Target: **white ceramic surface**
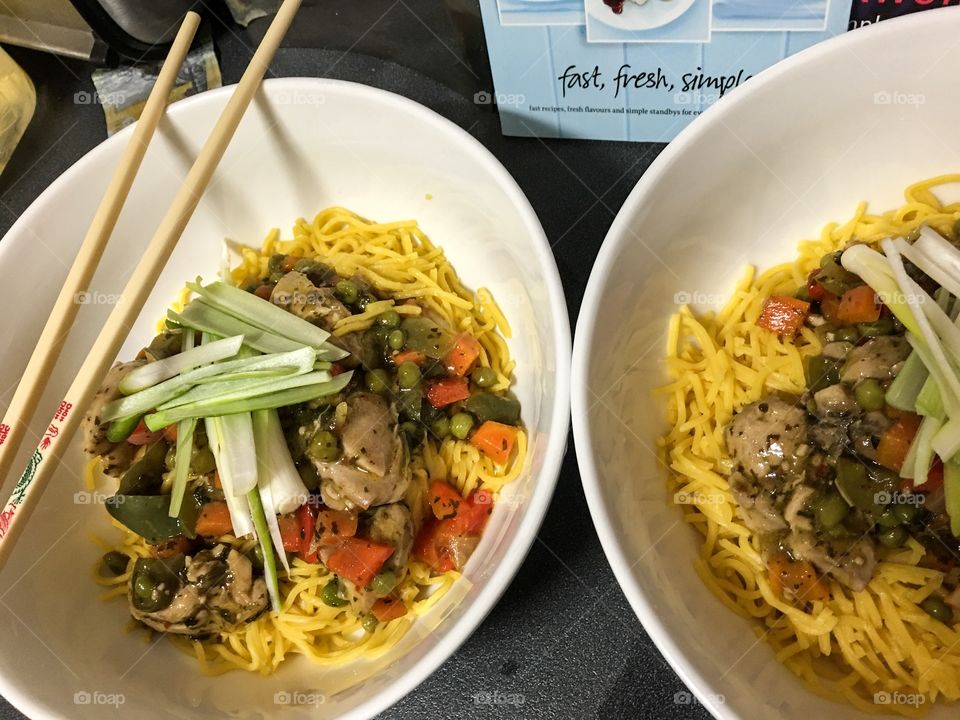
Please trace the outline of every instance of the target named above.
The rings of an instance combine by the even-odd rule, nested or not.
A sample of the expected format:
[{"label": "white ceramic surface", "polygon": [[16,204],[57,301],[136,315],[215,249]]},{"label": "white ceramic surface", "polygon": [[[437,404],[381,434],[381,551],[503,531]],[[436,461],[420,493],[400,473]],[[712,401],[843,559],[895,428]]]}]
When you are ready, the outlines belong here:
[{"label": "white ceramic surface", "polygon": [[[164,642],[149,647],[142,632],[125,633],[127,613],[122,603],[103,603],[90,575],[100,552],[88,539],[92,533],[111,534],[103,507],[75,502],[83,460],[75,442],[30,524],[0,584],[0,692],[31,717],[91,718],[108,716],[121,694],[120,716],[149,720],[162,718],[365,717],[383,709],[417,685],[463,642],[498,599],[526,554],[552,495],[567,435],[570,336],[566,308],[554,261],[536,216],[506,170],[470,135],[423,107],[395,95],[354,84],[312,79],[269,80],[244,120],[210,187],[120,356],[128,358],[152,337],[155,324],[184,281],[199,273],[211,279],[219,266],[222,237],[256,245],[271,227],[281,227],[288,237],[293,221],[336,203],[376,219],[416,218],[433,240],[443,246],[469,287],[489,286],[512,324],[518,393],[531,439],[528,463],[521,478],[506,490],[457,591],[437,610],[416,623],[397,650],[382,660],[329,669],[296,658],[270,678],[235,672],[214,680],[198,674],[194,661]],[[0,325],[0,388],[14,385],[127,137],[128,130],[96,148],[60,177],[23,215],[0,244],[0,282],[8,297]],[[231,91],[227,87],[174,104],[153,143],[93,285],[93,304],[85,305],[32,428],[41,432],[110,308],[108,295],[118,293]]]},{"label": "white ceramic surface", "polygon": [[626,0],[622,13],[617,14],[601,0],[586,0],[587,12],[595,19],[605,24],[618,29],[635,31],[652,29],[668,24],[682,15],[696,2],[709,2],[709,0],[648,0],[644,5],[638,5],[630,0]]},{"label": "white ceramic surface", "polygon": [[[929,176],[960,171],[960,150],[956,130],[960,109],[960,9],[928,11],[846,34],[774,66],[719,102],[672,142],[643,176],[612,225],[593,271],[577,325],[572,381],[574,435],[586,495],[605,551],[624,591],[645,628],[680,676],[716,717],[805,719],[813,717],[860,718],[860,712],[816,698],[753,636],[750,623],[732,614],[708,591],[693,570],[700,537],[682,522],[680,510],[668,504],[665,476],[653,453],[655,439],[665,426],[663,406],[649,393],[666,378],[661,363],[668,317],[688,300],[699,310],[721,306],[748,262],[764,267],[793,258],[798,240],[817,235],[825,222],[849,218],[859,201],[867,198],[876,209],[900,205],[904,186]],[[957,710],[937,707],[930,718],[954,717]]]}]

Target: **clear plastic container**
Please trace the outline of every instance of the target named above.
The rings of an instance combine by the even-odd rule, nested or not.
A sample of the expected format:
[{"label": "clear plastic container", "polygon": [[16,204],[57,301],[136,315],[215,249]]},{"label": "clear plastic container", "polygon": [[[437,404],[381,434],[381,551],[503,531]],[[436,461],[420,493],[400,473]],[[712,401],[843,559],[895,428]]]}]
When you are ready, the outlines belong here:
[{"label": "clear plastic container", "polygon": [[4,50],[0,47],[0,173],[2,173],[33,116],[36,105],[36,95],[34,87],[29,77]]}]

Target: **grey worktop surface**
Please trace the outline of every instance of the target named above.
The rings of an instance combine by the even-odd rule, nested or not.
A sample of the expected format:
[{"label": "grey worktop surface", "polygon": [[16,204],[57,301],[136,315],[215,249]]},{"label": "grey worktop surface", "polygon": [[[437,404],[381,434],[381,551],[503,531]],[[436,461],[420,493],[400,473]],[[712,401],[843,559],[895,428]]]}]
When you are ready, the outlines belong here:
[{"label": "grey worktop surface", "polygon": [[[573,446],[570,441],[553,502],[530,553],[498,605],[465,644],[435,674],[382,716],[403,720],[422,717],[651,718],[707,718],[707,712],[694,701],[648,637],[619,588],[602,551],[583,496]],[[594,259],[617,209],[663,145],[504,138],[494,109],[473,101],[474,92],[491,89],[479,28],[471,14],[451,15],[443,3],[408,0],[371,0],[361,3],[346,0],[306,1],[296,26],[271,67],[274,76],[323,76],[355,81],[387,89],[424,104],[464,128],[489,148],[514,176],[536,210],[552,246],[564,287],[573,325]],[[10,52],[30,74],[38,90],[37,115],[0,182],[0,236],[52,180],[105,137],[104,121],[98,105],[74,103],[75,92],[92,89],[89,64],[13,48]],[[212,29],[226,83],[236,82],[264,25],[261,20],[245,30],[213,20]],[[23,717],[0,698],[0,720]],[[496,697],[522,699],[522,704],[485,702]],[[449,0],[468,10],[474,5],[467,0]]]}]

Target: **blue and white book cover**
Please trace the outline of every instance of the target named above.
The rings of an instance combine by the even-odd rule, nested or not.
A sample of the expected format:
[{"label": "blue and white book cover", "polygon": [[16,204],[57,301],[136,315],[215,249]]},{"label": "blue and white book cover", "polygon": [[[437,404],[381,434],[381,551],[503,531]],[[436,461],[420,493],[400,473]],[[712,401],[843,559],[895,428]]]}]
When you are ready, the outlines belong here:
[{"label": "blue and white book cover", "polygon": [[503,133],[508,135],[640,141],[668,141],[711,104],[740,87],[760,71],[790,55],[849,29],[853,0],[480,0]]}]

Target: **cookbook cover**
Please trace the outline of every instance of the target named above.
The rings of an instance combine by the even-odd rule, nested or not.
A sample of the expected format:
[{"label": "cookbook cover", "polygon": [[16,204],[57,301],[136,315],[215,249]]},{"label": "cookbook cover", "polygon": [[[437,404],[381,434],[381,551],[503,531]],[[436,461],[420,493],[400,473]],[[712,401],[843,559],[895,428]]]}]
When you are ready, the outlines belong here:
[{"label": "cookbook cover", "polygon": [[775,62],[837,34],[896,15],[956,3],[949,0],[761,0],[480,0],[496,93],[478,93],[477,103],[497,103],[505,135],[663,142],[671,140],[699,113]]}]

